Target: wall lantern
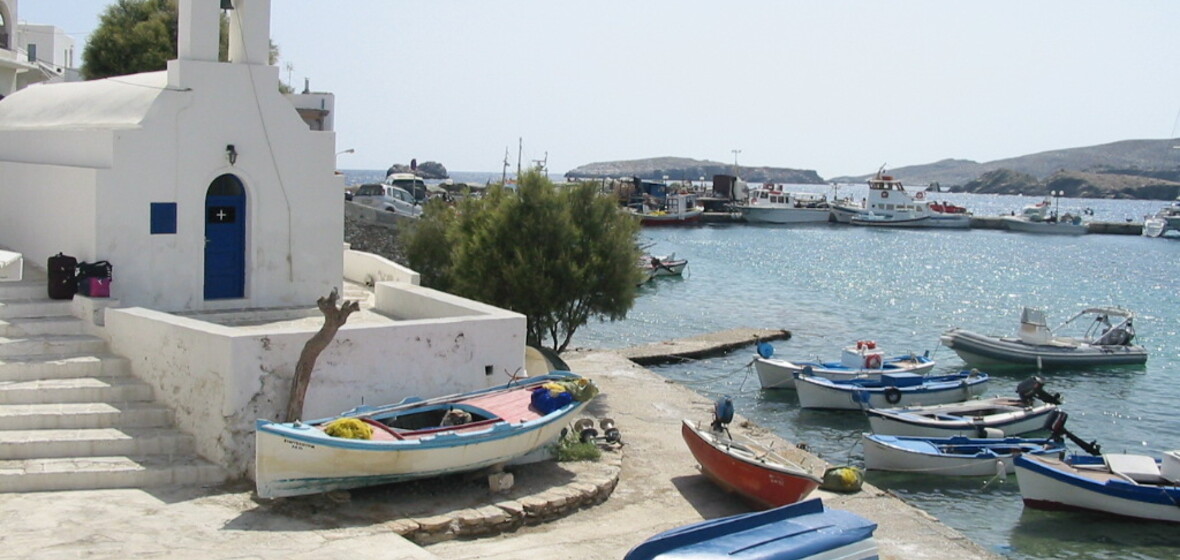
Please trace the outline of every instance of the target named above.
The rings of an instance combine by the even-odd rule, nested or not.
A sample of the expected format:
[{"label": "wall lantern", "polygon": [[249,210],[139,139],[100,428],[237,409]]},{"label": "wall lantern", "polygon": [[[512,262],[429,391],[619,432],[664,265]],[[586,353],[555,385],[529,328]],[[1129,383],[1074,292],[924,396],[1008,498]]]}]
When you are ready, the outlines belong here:
[{"label": "wall lantern", "polygon": [[238,157],[238,154],[233,144],[226,145],[226,154],[228,161],[231,166],[235,164]]},{"label": "wall lantern", "polygon": [[232,10],[234,9],[232,0],[220,0],[220,10]]}]

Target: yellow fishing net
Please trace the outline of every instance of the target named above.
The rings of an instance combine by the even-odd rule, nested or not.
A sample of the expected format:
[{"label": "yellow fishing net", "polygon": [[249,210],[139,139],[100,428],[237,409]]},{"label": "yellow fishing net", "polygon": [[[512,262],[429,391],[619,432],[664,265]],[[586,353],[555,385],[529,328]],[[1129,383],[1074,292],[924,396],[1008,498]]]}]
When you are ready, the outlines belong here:
[{"label": "yellow fishing net", "polygon": [[328,423],[324,428],[325,433],[331,436],[350,439],[356,439],[367,440],[371,439],[373,428],[356,418],[339,418]]}]

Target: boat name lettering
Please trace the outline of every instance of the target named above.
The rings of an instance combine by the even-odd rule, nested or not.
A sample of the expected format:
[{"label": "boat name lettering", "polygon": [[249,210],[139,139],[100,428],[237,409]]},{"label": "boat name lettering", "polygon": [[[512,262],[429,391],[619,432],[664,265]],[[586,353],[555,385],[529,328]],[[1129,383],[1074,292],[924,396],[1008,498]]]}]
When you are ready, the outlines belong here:
[{"label": "boat name lettering", "polygon": [[289,439],[283,437],[283,442],[288,445],[293,449],[315,449],[315,445],[310,443]]}]

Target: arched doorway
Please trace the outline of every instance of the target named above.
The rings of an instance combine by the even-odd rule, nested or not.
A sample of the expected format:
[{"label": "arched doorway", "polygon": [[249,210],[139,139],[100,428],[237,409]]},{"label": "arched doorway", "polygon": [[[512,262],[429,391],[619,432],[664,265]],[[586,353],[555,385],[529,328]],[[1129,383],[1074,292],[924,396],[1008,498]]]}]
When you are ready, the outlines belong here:
[{"label": "arched doorway", "polygon": [[242,182],[234,175],[227,174],[217,177],[210,185],[206,194],[205,214],[204,283],[204,296],[205,300],[243,298],[245,281],[246,194]]}]

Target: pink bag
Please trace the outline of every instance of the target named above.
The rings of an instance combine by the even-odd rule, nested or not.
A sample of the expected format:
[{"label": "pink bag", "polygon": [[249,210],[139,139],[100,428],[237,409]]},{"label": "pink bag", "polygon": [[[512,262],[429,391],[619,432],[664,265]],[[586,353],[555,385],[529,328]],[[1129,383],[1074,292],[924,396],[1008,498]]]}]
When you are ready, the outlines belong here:
[{"label": "pink bag", "polygon": [[85,278],[80,281],[80,291],[81,295],[97,298],[105,298],[110,296],[110,288],[111,278],[92,278]]}]

